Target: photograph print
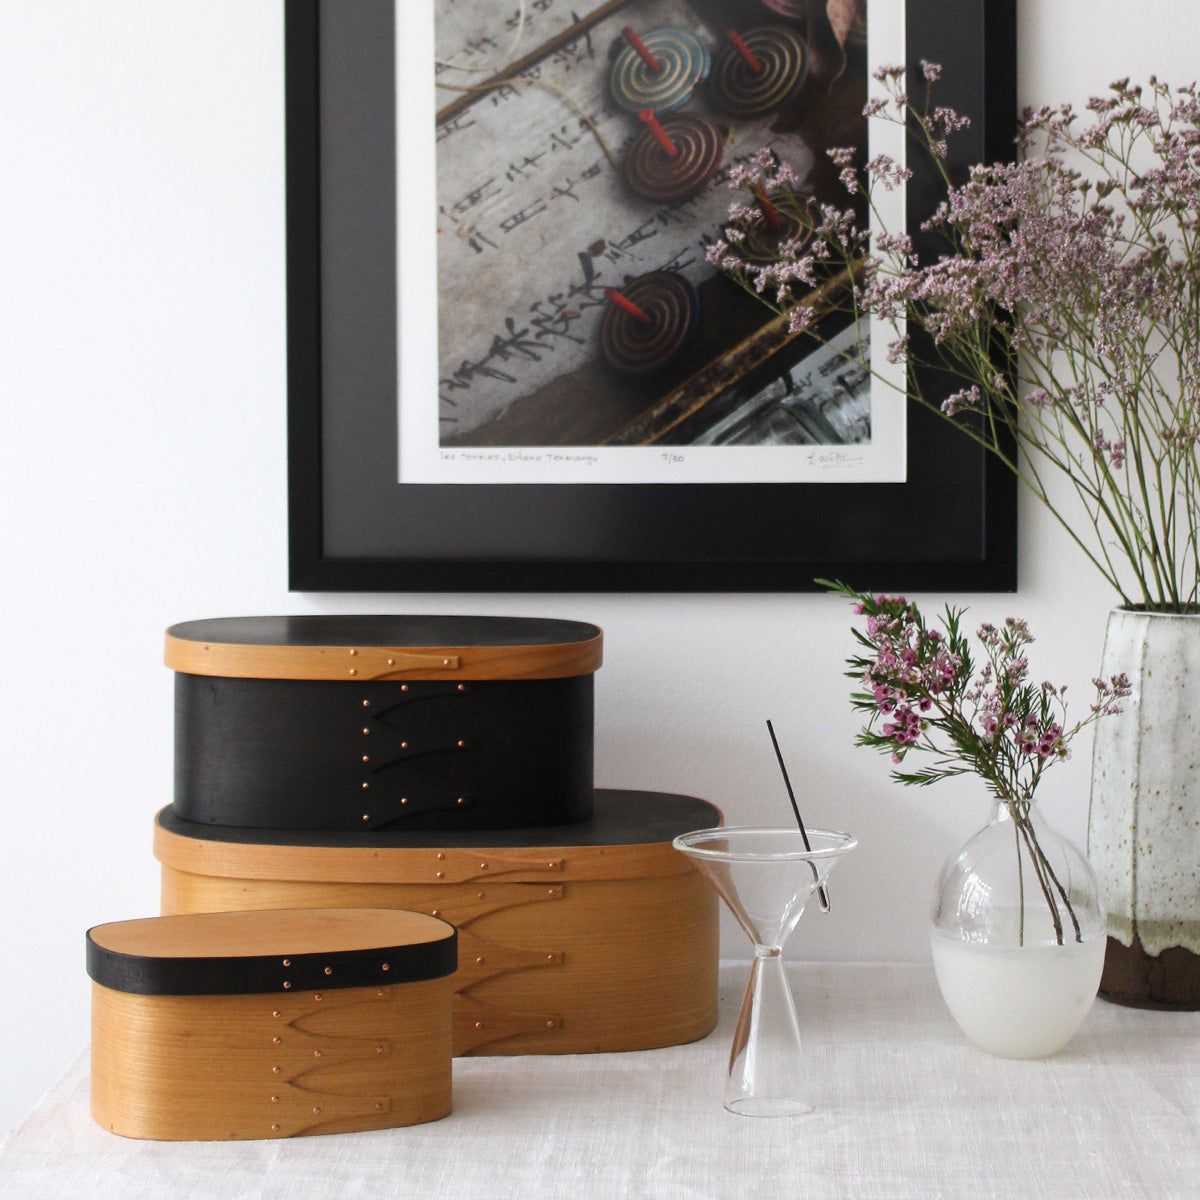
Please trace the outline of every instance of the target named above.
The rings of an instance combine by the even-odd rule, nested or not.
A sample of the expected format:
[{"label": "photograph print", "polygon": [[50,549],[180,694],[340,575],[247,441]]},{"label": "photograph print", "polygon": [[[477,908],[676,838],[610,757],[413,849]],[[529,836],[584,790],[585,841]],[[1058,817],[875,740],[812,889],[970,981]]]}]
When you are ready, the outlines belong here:
[{"label": "photograph print", "polygon": [[[396,55],[433,84],[434,196],[417,201],[402,166],[398,180],[400,265],[436,280],[436,306],[429,290],[401,293],[400,479],[414,482],[751,482],[772,480],[890,481],[904,479],[904,407],[857,360],[869,353],[870,327],[853,325],[832,304],[816,336],[790,333],[786,317],[728,272],[714,266],[712,248],[729,237],[731,204],[742,204],[738,249],[751,261],[765,261],[809,235],[825,204],[844,209],[862,199],[849,196],[828,150],[850,146],[860,162],[869,154],[867,120],[870,63],[904,30],[869,28],[866,0],[433,0],[431,47],[398,22]],[[769,193],[731,186],[747,170],[770,174],[786,163],[792,182]],[[417,347],[436,339],[436,382],[433,361]],[[429,358],[423,379],[402,369]],[[822,281],[825,288],[849,287],[849,280]]]}]

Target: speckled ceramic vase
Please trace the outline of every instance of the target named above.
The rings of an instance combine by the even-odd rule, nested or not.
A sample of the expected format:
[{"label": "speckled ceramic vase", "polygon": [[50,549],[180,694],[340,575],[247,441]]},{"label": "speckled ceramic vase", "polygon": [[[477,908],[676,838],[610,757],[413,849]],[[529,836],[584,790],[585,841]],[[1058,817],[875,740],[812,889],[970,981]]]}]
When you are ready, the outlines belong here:
[{"label": "speckled ceramic vase", "polygon": [[1087,853],[1101,884],[1108,916],[1108,942],[1100,995],[1115,1002],[1147,1007],[1200,1010],[1200,612],[1179,615],[1117,608],[1109,614],[1101,674],[1106,678],[1123,671],[1133,689],[1120,714],[1104,718],[1096,725]]}]

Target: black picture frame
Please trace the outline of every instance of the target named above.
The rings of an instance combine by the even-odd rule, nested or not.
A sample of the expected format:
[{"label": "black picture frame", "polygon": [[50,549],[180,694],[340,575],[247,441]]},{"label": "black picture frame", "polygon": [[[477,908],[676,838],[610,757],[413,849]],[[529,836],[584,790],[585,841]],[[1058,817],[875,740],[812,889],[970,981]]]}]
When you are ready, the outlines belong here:
[{"label": "black picture frame", "polygon": [[[841,578],[863,588],[916,591],[1010,591],[1016,588],[1016,480],[950,423],[914,405],[909,414],[907,483],[476,485],[395,483],[396,412],[395,129],[391,0],[285,0],[286,99],[289,542],[289,586],[291,591],[698,591],[741,592],[814,590],[816,577]],[[972,117],[970,130],[954,139],[952,167],[961,171],[972,162],[1012,159],[1016,116],[1016,0],[907,0],[906,51],[915,95],[922,58],[944,65],[937,100]],[[936,181],[914,153],[907,200],[910,231],[936,203]]]}]

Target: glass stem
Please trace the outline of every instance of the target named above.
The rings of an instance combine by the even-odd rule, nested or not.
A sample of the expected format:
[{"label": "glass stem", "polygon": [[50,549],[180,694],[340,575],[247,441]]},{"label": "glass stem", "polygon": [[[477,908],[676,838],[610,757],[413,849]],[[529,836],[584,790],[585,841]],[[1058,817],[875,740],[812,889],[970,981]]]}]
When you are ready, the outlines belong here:
[{"label": "glass stem", "polygon": [[798,1018],[785,974],[780,949],[757,946],[750,977],[732,1043],[724,1106],[732,1111],[761,1115],[783,1115],[788,1112],[811,1110],[812,1102],[801,1043]]}]

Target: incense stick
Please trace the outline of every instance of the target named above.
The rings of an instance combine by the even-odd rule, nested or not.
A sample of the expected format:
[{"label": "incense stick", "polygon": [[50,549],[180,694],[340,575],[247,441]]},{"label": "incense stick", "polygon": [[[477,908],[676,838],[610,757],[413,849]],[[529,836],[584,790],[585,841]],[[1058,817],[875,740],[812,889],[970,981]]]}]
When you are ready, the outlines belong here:
[{"label": "incense stick", "polygon": [[[800,813],[791,782],[771,720],[767,719],[766,723],[789,798],[802,838],[806,851],[811,852],[811,845]],[[822,911],[827,913],[831,910],[826,885],[819,883],[817,888],[819,901]],[[815,864],[811,864],[815,875],[817,871]]]}]

